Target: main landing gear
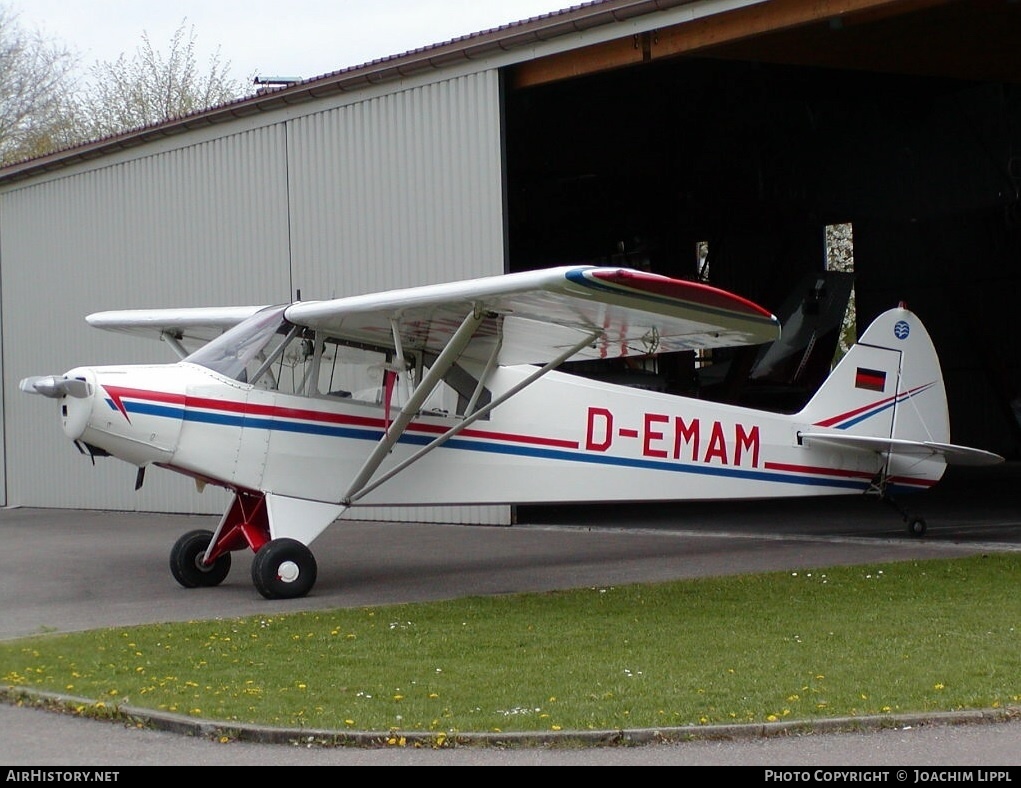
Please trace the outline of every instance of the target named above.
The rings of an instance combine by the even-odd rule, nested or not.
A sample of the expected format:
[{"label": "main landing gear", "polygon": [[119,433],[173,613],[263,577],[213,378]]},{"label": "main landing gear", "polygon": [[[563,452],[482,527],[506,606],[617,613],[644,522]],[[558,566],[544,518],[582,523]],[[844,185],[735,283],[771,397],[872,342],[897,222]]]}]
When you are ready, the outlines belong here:
[{"label": "main landing gear", "polygon": [[303,597],[310,591],[316,580],[317,574],[317,566],[314,556],[307,546],[296,540],[288,538],[280,538],[268,542],[256,552],[251,569],[253,583],[261,595],[268,599],[281,599]]},{"label": "main landing gear", "polygon": [[206,530],[193,530],[180,537],[172,548],[170,558],[170,570],[177,582],[186,588],[209,587],[219,585],[228,575],[231,565],[231,556],[229,552],[221,555],[207,565],[203,559],[213,537],[213,532]]},{"label": "main landing gear", "polygon": [[225,581],[231,567],[231,551],[250,548],[256,552],[251,567],[252,582],[258,592],[267,599],[289,599],[306,596],[317,580],[317,563],[310,549],[298,540],[287,538],[270,539],[268,521],[263,495],[238,492],[233,503],[215,533],[201,529],[188,532],[179,538],[170,552],[170,568],[173,576],[184,588],[213,587]]}]

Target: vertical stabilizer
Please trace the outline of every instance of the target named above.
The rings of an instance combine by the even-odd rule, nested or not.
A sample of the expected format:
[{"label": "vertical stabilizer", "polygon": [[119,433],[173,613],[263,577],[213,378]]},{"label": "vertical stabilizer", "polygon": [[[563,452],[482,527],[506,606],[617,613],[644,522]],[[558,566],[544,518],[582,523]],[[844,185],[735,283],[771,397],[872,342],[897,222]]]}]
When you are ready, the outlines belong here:
[{"label": "vertical stabilizer", "polygon": [[920,319],[901,305],[878,316],[840,362],[800,414],[813,427],[835,429],[849,434],[925,442],[948,443],[950,433],[948,407],[939,359],[930,337]]},{"label": "vertical stabilizer", "polygon": [[[799,443],[808,446],[877,453],[883,462],[870,487],[892,503],[886,493],[889,484],[905,490],[928,488],[941,479],[948,463],[971,465],[988,465],[1003,462],[1003,457],[984,450],[951,444],[948,406],[940,364],[931,339],[918,317],[901,305],[877,317],[800,414]],[[919,536],[925,532],[925,521],[901,511],[912,535]]]},{"label": "vertical stabilizer", "polygon": [[931,485],[942,477],[949,457],[957,455],[964,461],[984,461],[994,455],[949,445],[949,413],[940,364],[930,337],[918,317],[901,305],[878,316],[838,365],[800,415],[805,424],[803,438],[876,452],[884,456],[884,469],[879,483],[884,490],[887,481],[917,488]]}]

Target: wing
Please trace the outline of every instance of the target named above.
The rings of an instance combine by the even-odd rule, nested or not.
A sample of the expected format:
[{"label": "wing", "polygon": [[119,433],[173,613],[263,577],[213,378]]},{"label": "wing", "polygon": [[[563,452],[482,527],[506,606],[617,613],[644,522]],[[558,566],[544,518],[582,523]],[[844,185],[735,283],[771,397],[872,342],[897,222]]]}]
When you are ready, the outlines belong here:
[{"label": "wing", "polygon": [[468,315],[482,314],[486,316],[463,355],[481,362],[491,357],[495,348],[498,364],[545,363],[589,336],[593,340],[570,358],[592,359],[761,343],[777,339],[780,323],[770,312],[739,296],[699,283],[628,269],[587,266],[568,266],[314,302],[299,302],[286,309],[287,320],[349,340],[392,347],[396,334],[405,348],[439,354]]},{"label": "wing", "polygon": [[244,306],[240,307],[212,307],[123,310],[94,313],[87,316],[86,321],[91,326],[108,330],[161,339],[170,343],[181,357],[194,350],[251,316],[264,307],[260,306]]},{"label": "wing", "polygon": [[942,456],[948,464],[977,466],[998,464],[1004,462],[1004,458],[994,453],[975,448],[939,442],[825,433],[801,433],[798,438],[804,444],[817,443],[883,453],[890,453],[923,457]]}]

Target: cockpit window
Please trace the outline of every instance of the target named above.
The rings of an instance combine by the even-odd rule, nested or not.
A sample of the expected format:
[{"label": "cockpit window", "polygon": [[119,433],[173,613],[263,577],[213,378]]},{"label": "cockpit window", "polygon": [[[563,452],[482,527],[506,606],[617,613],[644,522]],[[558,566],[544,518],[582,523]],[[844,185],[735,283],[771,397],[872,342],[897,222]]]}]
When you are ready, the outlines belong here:
[{"label": "cockpit window", "polygon": [[[222,375],[257,388],[310,397],[338,398],[369,405],[400,407],[409,400],[434,358],[411,352],[399,364],[393,349],[345,341],[289,323],[284,316],[287,305],[266,308],[231,329],[187,357],[185,361],[206,367]],[[421,406],[422,412],[437,415],[460,415],[489,402],[489,392],[473,377],[455,365]]]},{"label": "cockpit window", "polygon": [[187,357],[185,361],[207,367],[225,376],[243,382],[253,382],[260,367],[273,355],[273,351],[286,338],[290,325],[283,319],[284,305],[264,309],[231,329]]}]

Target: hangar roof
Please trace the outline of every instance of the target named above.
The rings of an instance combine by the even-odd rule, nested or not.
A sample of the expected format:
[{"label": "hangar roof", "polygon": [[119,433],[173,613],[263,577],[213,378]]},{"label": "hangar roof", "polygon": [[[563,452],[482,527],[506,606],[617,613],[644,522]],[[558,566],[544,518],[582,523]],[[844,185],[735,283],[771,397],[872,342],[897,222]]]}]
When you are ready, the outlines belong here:
[{"label": "hangar roof", "polygon": [[[719,58],[1006,82],[1021,82],[1021,4],[1010,0],[733,0],[707,16],[694,13],[700,0],[595,0],[558,11],[362,64],[242,98],[235,101],[0,168],[0,184],[13,182],[187,131],[363,88],[552,41],[561,37],[637,20],[651,23],[638,26],[645,31],[636,35],[632,24],[620,38],[601,36],[601,41],[547,56],[528,59],[511,69],[511,87],[520,88],[664,58],[695,54]],[[657,13],[668,23],[661,28],[654,25]],[[676,14],[683,6],[690,6],[692,14]]]}]

